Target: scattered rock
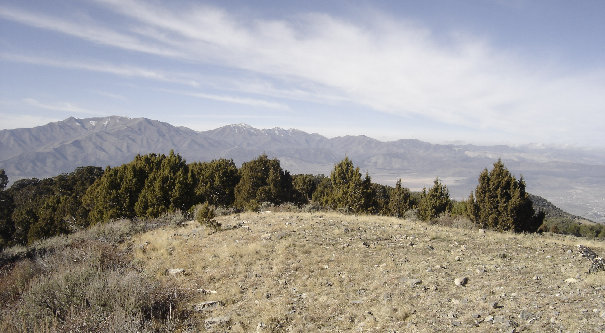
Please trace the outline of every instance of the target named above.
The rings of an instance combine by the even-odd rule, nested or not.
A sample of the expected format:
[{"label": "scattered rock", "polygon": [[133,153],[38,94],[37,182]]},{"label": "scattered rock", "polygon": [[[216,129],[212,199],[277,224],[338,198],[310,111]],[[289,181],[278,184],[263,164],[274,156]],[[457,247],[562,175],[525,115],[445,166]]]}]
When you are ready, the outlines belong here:
[{"label": "scattered rock", "polygon": [[462,257],[458,256],[456,256],[455,259],[455,261],[461,261],[462,259]]},{"label": "scattered rock", "polygon": [[597,256],[597,255],[594,251],[587,247],[582,245],[578,245],[578,250],[581,254],[582,257],[584,257],[588,258],[591,262],[591,266],[588,273],[595,273],[599,271],[605,271],[605,260],[601,257]]},{"label": "scattered rock", "polygon": [[534,314],[526,310],[522,310],[519,315],[519,318],[522,320],[527,321],[531,319],[535,318]]},{"label": "scattered rock", "polygon": [[166,270],[166,275],[176,276],[179,275],[184,275],[185,271],[183,268],[171,268]]},{"label": "scattered rock", "polygon": [[231,318],[227,316],[223,316],[219,317],[215,317],[209,318],[204,321],[205,327],[207,329],[211,329],[216,326],[229,324],[231,320]]},{"label": "scattered rock", "polygon": [[465,286],[468,282],[468,277],[459,277],[454,280],[455,285],[458,286]]},{"label": "scattered rock", "polygon": [[197,291],[203,294],[216,294],[217,292],[218,291],[204,289],[202,288],[198,289],[197,290]]},{"label": "scattered rock", "polygon": [[408,284],[408,285],[413,287],[414,286],[422,284],[422,280],[421,279],[409,278],[403,278],[400,280],[404,283]]},{"label": "scattered rock", "polygon": [[537,275],[536,274],[533,278],[533,280],[541,280],[541,277]]},{"label": "scattered rock", "polygon": [[194,311],[200,312],[203,311],[210,311],[215,309],[223,305],[221,301],[206,301],[208,302],[204,302],[194,305]]},{"label": "scattered rock", "polygon": [[497,302],[493,302],[490,304],[491,308],[496,309],[502,308],[504,307]]}]

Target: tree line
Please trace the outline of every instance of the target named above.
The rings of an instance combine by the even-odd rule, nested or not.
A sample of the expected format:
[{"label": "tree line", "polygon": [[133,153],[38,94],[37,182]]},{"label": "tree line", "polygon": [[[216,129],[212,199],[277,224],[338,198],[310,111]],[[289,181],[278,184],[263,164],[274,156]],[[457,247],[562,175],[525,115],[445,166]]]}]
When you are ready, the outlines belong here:
[{"label": "tree line", "polygon": [[300,205],[312,203],[321,207],[357,214],[377,214],[401,217],[413,210],[421,220],[432,220],[444,214],[464,215],[481,227],[520,232],[536,232],[542,224],[545,214],[534,211],[522,178],[517,180],[498,159],[491,171],[485,170],[480,174],[477,188],[466,201],[456,202],[450,198],[447,187],[436,178],[433,186],[420,192],[412,192],[398,181],[394,187],[373,183],[369,175],[365,174],[348,158],[337,163],[329,176],[305,174],[292,175],[281,167],[279,160],[262,155],[238,168],[231,159],[219,159],[208,162],[187,163],[181,156],[171,151],[168,155],[160,154],[137,155],[131,162],[115,167],[80,167],[70,173],[46,179],[23,179],[17,181],[7,190],[8,176],[0,169],[0,247],[18,244],[29,244],[39,239],[67,233],[99,223],[122,218],[154,218],[172,211],[192,212],[194,206],[201,204],[217,207],[229,207],[241,210],[257,210],[263,204],[279,205],[285,203]]}]

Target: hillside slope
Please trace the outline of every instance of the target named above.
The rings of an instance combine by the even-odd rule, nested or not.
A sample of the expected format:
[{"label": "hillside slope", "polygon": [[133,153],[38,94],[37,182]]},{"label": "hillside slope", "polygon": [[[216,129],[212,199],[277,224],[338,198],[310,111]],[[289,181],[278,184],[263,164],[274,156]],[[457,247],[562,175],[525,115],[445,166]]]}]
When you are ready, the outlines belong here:
[{"label": "hillside slope", "polygon": [[[218,217],[226,230],[210,234],[194,221],[183,227],[153,230],[132,238],[135,260],[142,262],[145,272],[166,282],[173,282],[194,293],[188,300],[188,308],[195,309],[192,320],[212,331],[323,331],[496,332],[555,332],[564,331],[605,332],[605,271],[589,274],[590,261],[578,254],[577,245],[582,243],[601,255],[605,254],[605,243],[555,235],[525,235],[431,225],[415,221],[369,216],[346,216],[333,213],[290,213],[262,212]],[[466,278],[466,284],[457,286],[455,279]]]}]

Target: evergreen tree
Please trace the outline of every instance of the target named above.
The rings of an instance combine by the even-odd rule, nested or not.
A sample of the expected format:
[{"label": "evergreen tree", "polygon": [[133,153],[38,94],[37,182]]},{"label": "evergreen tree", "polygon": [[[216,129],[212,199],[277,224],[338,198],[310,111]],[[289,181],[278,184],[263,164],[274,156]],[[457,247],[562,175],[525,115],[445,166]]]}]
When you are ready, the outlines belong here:
[{"label": "evergreen tree", "polygon": [[40,208],[37,215],[39,219],[29,228],[27,238],[27,243],[30,244],[37,240],[51,237],[62,234],[68,233],[69,229],[63,217],[63,213],[60,208],[62,204],[62,195],[52,195],[46,199]]},{"label": "evergreen tree", "polygon": [[12,196],[8,192],[4,190],[8,182],[8,178],[5,173],[4,169],[0,169],[0,250],[7,246],[9,244],[14,233],[14,225],[11,216],[15,207]]},{"label": "evergreen tree", "polygon": [[479,183],[473,196],[472,192],[467,203],[469,209],[468,213],[471,219],[477,224],[482,227],[487,227],[498,230],[510,230],[518,232],[533,232],[537,231],[543,221],[544,213],[535,215],[531,200],[525,190],[526,185],[523,179],[517,180],[505,167],[501,160],[495,162],[491,171],[483,170],[479,177]]},{"label": "evergreen tree", "polygon": [[235,189],[235,206],[242,208],[255,208],[259,203],[267,202],[278,205],[284,202],[291,202],[293,199],[294,189],[292,183],[292,178],[289,173],[281,168],[279,160],[275,159],[270,159],[264,154],[254,160],[244,163],[240,169],[240,180]]},{"label": "evergreen tree", "polygon": [[6,187],[8,183],[8,177],[6,174],[4,169],[0,169],[0,191],[3,191]]},{"label": "evergreen tree", "polygon": [[341,209],[356,213],[363,213],[370,212],[372,208],[372,203],[373,193],[371,185],[371,180],[368,174],[363,180],[358,167],[355,167],[352,161],[347,157],[336,165],[330,176],[331,184],[331,192],[328,201],[330,206],[334,209]]},{"label": "evergreen tree", "polygon": [[311,201],[315,192],[322,180],[327,179],[324,175],[299,174],[293,176],[293,186],[296,192],[300,197],[297,201],[303,203],[307,203]]},{"label": "evergreen tree", "polygon": [[160,163],[159,167],[151,171],[145,182],[135,206],[135,211],[138,216],[157,217],[166,212],[178,210],[187,211],[193,204],[193,185],[187,165],[185,161],[180,155],[176,154],[171,150],[168,156],[162,155],[159,156]]},{"label": "evergreen tree", "polygon": [[232,205],[235,200],[235,188],[239,181],[239,172],[233,160],[219,159],[210,162],[189,164],[189,169],[194,186],[195,198],[195,203],[208,202],[210,205],[226,207]]},{"label": "evergreen tree", "polygon": [[411,208],[411,195],[410,190],[402,186],[402,182],[400,178],[396,184],[395,188],[391,188],[390,190],[388,208],[390,215],[398,217],[403,217],[405,213]]},{"label": "evergreen tree", "polygon": [[122,218],[132,218],[136,216],[135,205],[139,201],[139,196],[150,174],[161,167],[162,157],[155,154],[148,154],[146,155],[137,155],[134,160],[129,163],[113,168],[107,167],[102,177],[97,180],[93,185],[88,188],[84,196],[83,201],[84,206],[90,210],[89,218],[91,223],[104,222],[111,219]]},{"label": "evergreen tree", "polygon": [[423,189],[418,206],[418,215],[420,219],[427,221],[438,217],[442,214],[451,210],[451,200],[449,196],[449,192],[446,186],[440,183],[438,178],[434,180],[434,186],[427,191],[426,188]]},{"label": "evergreen tree", "polygon": [[386,215],[390,215],[390,196],[392,189],[391,187],[380,184],[372,183],[371,186],[373,197],[369,199],[370,205],[371,207],[370,212],[375,214]]}]

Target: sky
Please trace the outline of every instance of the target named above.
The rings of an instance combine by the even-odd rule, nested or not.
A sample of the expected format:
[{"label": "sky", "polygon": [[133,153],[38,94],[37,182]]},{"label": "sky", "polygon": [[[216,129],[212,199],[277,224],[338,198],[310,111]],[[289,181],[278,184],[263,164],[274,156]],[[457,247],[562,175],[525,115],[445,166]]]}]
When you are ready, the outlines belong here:
[{"label": "sky", "polygon": [[47,1],[5,0],[0,2],[0,129],[32,127],[72,117],[81,118],[110,116],[144,117],[203,131],[230,124],[245,123],[258,128],[294,128],[327,136],[365,135],[382,140],[414,138],[436,143],[513,144],[539,144],[605,148],[605,0],[536,0],[308,1],[63,0]]}]

